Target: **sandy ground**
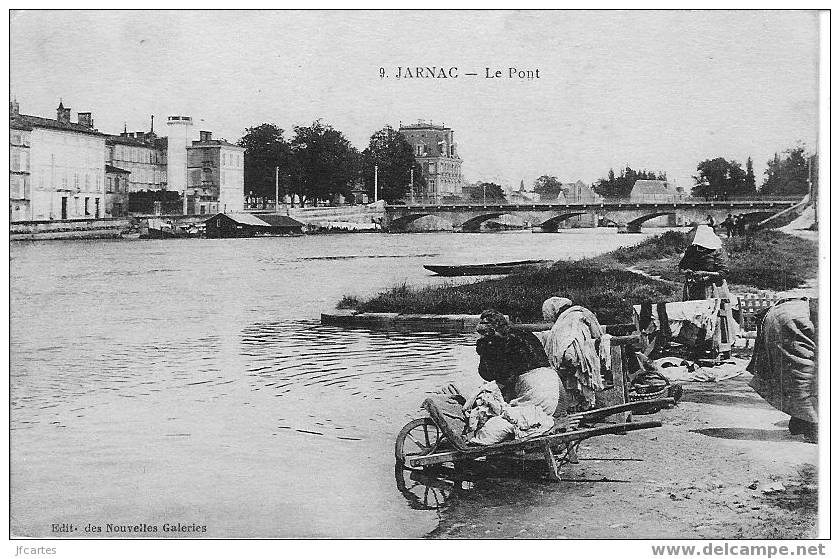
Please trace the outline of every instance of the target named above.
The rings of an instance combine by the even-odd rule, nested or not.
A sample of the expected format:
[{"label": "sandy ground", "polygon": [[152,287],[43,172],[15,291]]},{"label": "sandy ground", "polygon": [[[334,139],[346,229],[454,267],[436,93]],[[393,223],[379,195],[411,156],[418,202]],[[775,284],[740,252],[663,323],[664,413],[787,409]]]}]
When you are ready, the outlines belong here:
[{"label": "sandy ground", "polygon": [[650,415],[636,415],[635,420],[661,419],[664,427],[621,435],[600,436],[581,445],[579,464],[566,466],[567,481],[552,484],[541,475],[541,463],[511,463],[502,468],[478,467],[473,479],[458,490],[436,489],[437,496],[446,500],[440,511],[440,526],[428,536],[434,538],[646,538],[664,539],[701,538],[729,539],[752,538],[789,539],[817,537],[817,476],[818,446],[787,433],[787,416],[767,405],[748,385],[750,374],[717,383],[685,383],[685,397],[677,407]]}]

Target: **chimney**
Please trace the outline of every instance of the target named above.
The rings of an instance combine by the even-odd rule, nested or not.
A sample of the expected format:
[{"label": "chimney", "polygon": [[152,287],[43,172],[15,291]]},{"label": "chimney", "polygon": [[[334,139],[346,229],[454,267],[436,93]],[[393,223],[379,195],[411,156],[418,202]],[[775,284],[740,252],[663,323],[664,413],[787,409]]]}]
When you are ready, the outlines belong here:
[{"label": "chimney", "polygon": [[208,131],[200,131],[200,141],[203,142],[208,142],[212,140],[212,132]]},{"label": "chimney", "polygon": [[18,116],[19,114],[19,104],[15,99],[9,102],[9,110],[10,116]]},{"label": "chimney", "polygon": [[82,125],[88,128],[93,128],[93,121],[91,112],[79,112],[78,115],[78,124]]}]

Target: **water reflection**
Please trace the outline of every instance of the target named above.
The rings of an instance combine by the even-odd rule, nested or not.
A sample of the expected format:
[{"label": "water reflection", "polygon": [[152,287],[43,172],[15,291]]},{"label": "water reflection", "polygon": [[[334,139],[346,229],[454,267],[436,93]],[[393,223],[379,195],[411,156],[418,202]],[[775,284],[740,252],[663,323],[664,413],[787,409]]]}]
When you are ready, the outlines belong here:
[{"label": "water reflection", "polygon": [[443,507],[449,499],[472,489],[475,482],[460,477],[455,470],[440,468],[428,471],[411,469],[396,463],[395,468],[395,478],[397,490],[402,494],[411,509],[418,510],[437,510]]}]

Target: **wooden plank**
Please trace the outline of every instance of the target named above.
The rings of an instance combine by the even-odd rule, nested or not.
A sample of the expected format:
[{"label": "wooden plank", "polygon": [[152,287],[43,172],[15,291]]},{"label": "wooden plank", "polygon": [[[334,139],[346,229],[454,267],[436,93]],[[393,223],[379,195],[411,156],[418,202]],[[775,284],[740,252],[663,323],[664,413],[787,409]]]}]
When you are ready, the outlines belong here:
[{"label": "wooden plank", "polygon": [[547,442],[553,446],[561,443],[584,439],[607,434],[613,434],[652,428],[661,427],[661,421],[646,421],[648,422],[626,423],[584,429],[545,436],[537,437],[523,441],[515,441],[502,443],[485,447],[478,447],[474,450],[466,451],[446,451],[408,459],[409,465],[414,467],[468,459],[473,459],[485,456],[509,453],[514,451],[540,448]]}]

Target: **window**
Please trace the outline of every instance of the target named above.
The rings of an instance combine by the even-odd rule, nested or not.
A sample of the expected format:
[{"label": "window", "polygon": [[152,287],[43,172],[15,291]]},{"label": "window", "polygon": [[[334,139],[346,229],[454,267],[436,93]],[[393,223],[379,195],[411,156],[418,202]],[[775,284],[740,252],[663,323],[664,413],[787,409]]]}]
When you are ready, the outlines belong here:
[{"label": "window", "polygon": [[22,192],[21,177],[17,175],[12,175],[10,178],[10,197],[13,199],[18,199],[23,198]]},{"label": "window", "polygon": [[97,192],[101,192],[101,177],[98,173],[96,176],[96,190]]},{"label": "window", "polygon": [[226,155],[224,152],[222,155],[222,166],[226,166]]},{"label": "window", "polygon": [[423,146],[422,144],[419,144],[415,145],[415,155],[418,156],[422,156],[423,154]]},{"label": "window", "polygon": [[79,177],[78,173],[74,173],[74,188],[78,190],[79,188]]},{"label": "window", "polygon": [[113,178],[111,177],[106,177],[106,184],[107,192],[109,193],[114,192],[113,187]]},{"label": "window", "polygon": [[20,145],[22,143],[21,140],[21,134],[19,133],[13,132],[11,136],[11,143],[16,145]]},{"label": "window", "polygon": [[86,215],[90,215],[90,198],[85,196],[84,201],[84,214]]}]

